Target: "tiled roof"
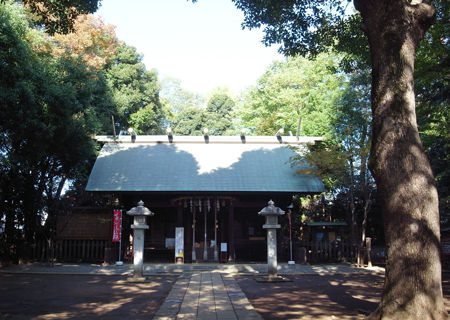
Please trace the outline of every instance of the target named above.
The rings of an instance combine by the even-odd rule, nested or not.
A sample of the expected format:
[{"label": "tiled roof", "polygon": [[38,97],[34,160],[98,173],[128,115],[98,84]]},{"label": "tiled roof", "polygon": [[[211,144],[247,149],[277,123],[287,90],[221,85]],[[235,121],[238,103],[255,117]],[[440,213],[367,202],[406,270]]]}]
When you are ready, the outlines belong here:
[{"label": "tiled roof", "polygon": [[226,143],[187,142],[179,143],[158,142],[134,143],[108,143],[103,146],[90,175],[86,190],[91,191],[138,191],[161,192],[273,192],[310,193],[323,191],[323,185],[318,178],[310,175],[302,175],[294,174],[299,167],[291,167],[289,160],[296,153],[285,144],[277,143],[244,143],[240,142]]}]

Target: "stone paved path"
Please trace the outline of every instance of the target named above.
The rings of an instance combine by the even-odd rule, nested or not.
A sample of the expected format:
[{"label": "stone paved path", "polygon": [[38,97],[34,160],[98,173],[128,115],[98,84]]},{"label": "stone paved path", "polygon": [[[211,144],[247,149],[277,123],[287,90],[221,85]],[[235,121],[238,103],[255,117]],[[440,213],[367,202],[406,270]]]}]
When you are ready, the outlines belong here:
[{"label": "stone paved path", "polygon": [[194,319],[205,320],[216,319],[220,320],[243,319],[247,319],[251,320],[262,319],[252,306],[232,276],[225,274],[205,271],[207,272],[195,272],[191,274],[185,274],[181,277],[178,280],[156,314],[154,319],[158,320],[175,319]]}]

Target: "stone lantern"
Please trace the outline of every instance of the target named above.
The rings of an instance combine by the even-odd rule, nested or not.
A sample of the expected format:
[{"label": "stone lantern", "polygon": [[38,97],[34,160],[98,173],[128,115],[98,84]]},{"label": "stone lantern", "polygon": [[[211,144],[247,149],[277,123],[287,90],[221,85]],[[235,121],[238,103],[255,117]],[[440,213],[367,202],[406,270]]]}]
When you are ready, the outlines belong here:
[{"label": "stone lantern", "polygon": [[146,223],[146,216],[154,216],[154,213],[144,206],[144,202],[142,200],[138,202],[138,206],[131,209],[126,213],[135,218],[131,227],[134,231],[133,246],[133,250],[134,278],[143,278],[143,264],[144,242],[144,231],[150,227]]},{"label": "stone lantern", "polygon": [[277,278],[277,230],[281,227],[278,223],[278,216],[284,215],[284,211],[278,207],[275,207],[274,203],[271,199],[267,206],[261,210],[258,214],[259,215],[265,216],[266,220],[262,228],[267,230],[267,254],[268,270],[268,274],[269,278]]}]

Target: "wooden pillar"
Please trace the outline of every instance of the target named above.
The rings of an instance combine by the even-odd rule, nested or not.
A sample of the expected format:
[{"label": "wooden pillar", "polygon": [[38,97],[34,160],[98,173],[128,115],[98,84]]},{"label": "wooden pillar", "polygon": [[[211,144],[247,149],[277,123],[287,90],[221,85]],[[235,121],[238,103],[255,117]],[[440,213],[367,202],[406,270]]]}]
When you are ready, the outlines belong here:
[{"label": "wooden pillar", "polygon": [[217,201],[213,200],[213,205],[212,203],[214,215],[214,239],[215,243],[214,248],[214,261],[219,261],[218,248],[218,235],[217,237],[218,229],[217,211],[217,207],[216,202]]},{"label": "wooden pillar", "polygon": [[204,241],[203,254],[203,260],[206,261],[208,260],[208,251],[207,240],[208,242],[207,235],[207,218],[208,212],[207,199],[203,199],[203,205],[204,223],[204,236],[203,243]]},{"label": "wooden pillar", "polygon": [[220,226],[219,230],[220,238],[221,241],[219,242],[226,243],[227,243],[228,224],[227,221],[226,216],[224,213],[225,210],[224,209],[220,209],[221,213],[219,216]]},{"label": "wooden pillar", "polygon": [[228,218],[228,246],[229,244],[228,253],[228,261],[231,262],[235,262],[235,256],[234,237],[233,233],[234,215],[234,210],[233,203],[230,199],[229,203]]},{"label": "wooden pillar", "polygon": [[183,202],[181,201],[180,200],[177,204],[177,219],[176,226],[179,227],[183,227]]},{"label": "wooden pillar", "polygon": [[192,262],[192,246],[193,248],[192,239],[192,230],[193,222],[191,212],[189,208],[189,203],[187,203],[187,207],[185,208],[183,213],[187,215],[183,219],[185,231],[185,262],[189,261]]},{"label": "wooden pillar", "polygon": [[194,203],[191,207],[192,209],[193,214],[192,231],[192,262],[196,262],[197,261],[195,244],[196,242],[195,234],[196,232],[196,207]]}]

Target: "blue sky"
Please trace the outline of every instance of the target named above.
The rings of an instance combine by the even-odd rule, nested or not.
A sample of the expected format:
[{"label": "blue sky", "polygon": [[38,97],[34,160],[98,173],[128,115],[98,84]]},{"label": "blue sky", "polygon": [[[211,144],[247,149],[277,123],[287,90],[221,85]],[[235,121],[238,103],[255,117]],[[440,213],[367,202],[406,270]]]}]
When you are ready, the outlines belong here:
[{"label": "blue sky", "polygon": [[272,61],[284,59],[277,52],[278,46],[266,47],[260,42],[263,35],[261,30],[242,30],[241,25],[243,18],[242,12],[235,8],[231,0],[199,0],[195,4],[187,0],[103,0],[98,13],[106,23],[115,25],[118,38],[135,47],[139,53],[143,54],[147,69],[157,69],[160,80],[167,76],[182,80],[182,87],[190,91],[205,94],[217,87],[228,87],[235,95],[250,85],[254,85]]}]

